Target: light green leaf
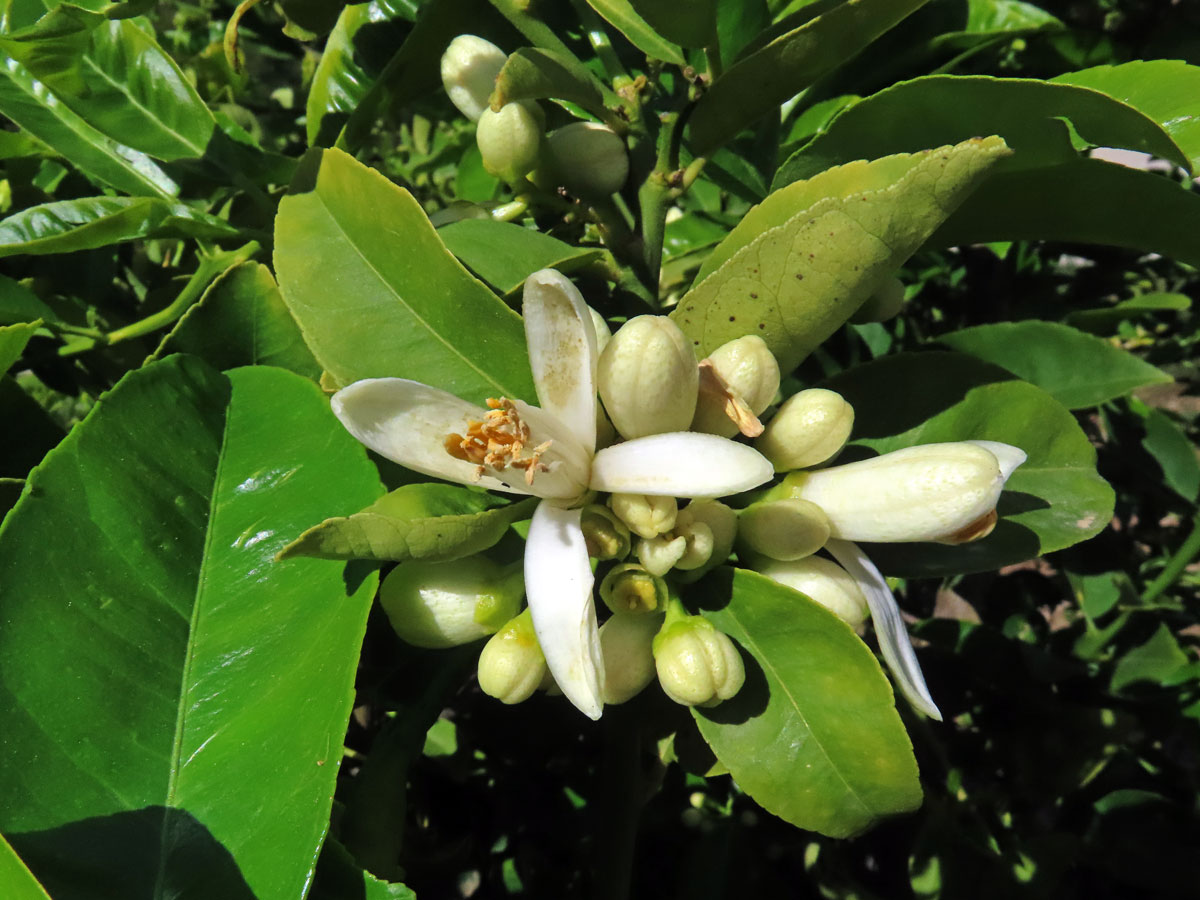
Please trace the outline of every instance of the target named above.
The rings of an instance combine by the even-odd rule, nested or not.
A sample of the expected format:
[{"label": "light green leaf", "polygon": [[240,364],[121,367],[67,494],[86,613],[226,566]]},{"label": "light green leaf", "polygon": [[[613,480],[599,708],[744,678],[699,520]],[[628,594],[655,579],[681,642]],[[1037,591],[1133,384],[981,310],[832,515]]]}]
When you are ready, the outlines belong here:
[{"label": "light green leaf", "polygon": [[746,683],[736,697],[713,708],[692,710],[703,736],[742,789],[767,810],[794,825],[834,837],[847,837],[861,832],[884,816],[910,811],[921,804],[921,791],[912,747],[897,712],[892,691],[874,656],[852,629],[831,612],[800,593],[749,571],[734,571],[728,604],[703,613],[720,629],[740,644],[749,655]]},{"label": "light green leaf", "polygon": [[423,751],[423,755],[433,757],[454,755],[457,751],[458,746],[457,731],[454,721],[446,718],[439,718],[430,728],[426,735]]},{"label": "light green leaf", "polygon": [[5,885],[7,900],[51,900],[48,894],[4,838],[0,834],[0,885]]},{"label": "light green leaf", "polygon": [[1146,434],[1141,445],[1155,460],[1161,468],[1165,485],[1189,501],[1195,501],[1200,493],[1200,462],[1196,448],[1181,428],[1163,411],[1147,407],[1142,403],[1134,401],[1132,405],[1135,412],[1142,416]]},{"label": "light green leaf", "polygon": [[714,251],[671,317],[693,342],[701,358],[727,341],[752,333],[763,338],[777,358],[786,373],[847,320],[863,301],[916,250],[974,187],[990,166],[1009,152],[1001,140],[990,138],[919,153],[845,165],[776,192],[754,208]]},{"label": "light green leaf", "polygon": [[589,6],[625,36],[633,45],[652,59],[656,59],[683,66],[686,62],[679,47],[662,36],[638,14],[630,0],[587,0]]},{"label": "light green leaf", "polygon": [[574,103],[603,120],[612,114],[606,109],[602,83],[588,71],[586,78],[572,67],[569,60],[552,51],[534,48],[521,48],[509,56],[496,80],[496,86],[493,95],[495,105],[500,106],[513,101],[552,98]]},{"label": "light green leaf", "polygon": [[361,27],[371,21],[371,13],[375,3],[358,3],[343,8],[327,39],[310,87],[306,105],[306,132],[309,146],[329,144],[336,134],[332,127],[333,118],[325,125],[327,115],[343,119],[350,114],[366,94],[371,80],[354,58],[354,36]]},{"label": "light green leaf", "polygon": [[1054,16],[1039,7],[1021,0],[968,0],[968,17],[966,27],[967,32],[988,34],[1005,32],[1034,30],[1051,26],[1062,27],[1062,22]]},{"label": "light green leaf", "polygon": [[1095,450],[1069,411],[1040,388],[1015,379],[1009,372],[969,356],[948,351],[896,355],[847,371],[819,385],[840,393],[856,410],[851,444],[882,454],[913,445],[963,440],[990,440],[1013,444],[1029,455],[1008,481],[998,507],[1000,519],[994,531],[985,539],[957,546],[923,543],[864,545],[875,562],[889,575],[928,576],[991,570],[1070,546],[1091,537],[1109,525],[1114,503],[1113,491],[1095,470]]},{"label": "light green leaf", "polygon": [[1154,312],[1187,310],[1191,305],[1191,299],[1184,294],[1165,292],[1153,292],[1133,297],[1109,307],[1072,311],[1063,318],[1067,325],[1095,334],[1112,334],[1121,322],[1143,317]]},{"label": "light green leaf", "polygon": [[381,561],[420,559],[433,561],[458,559],[487,549],[498,542],[513,522],[532,516],[536,499],[511,503],[489,494],[451,485],[424,483],[401,486],[354,515],[328,519],[307,530],[280,551],[280,559],[296,556],[311,556],[332,559],[363,559]]},{"label": "light green leaf", "polygon": [[412,378],[477,402],[489,396],[534,397],[521,319],[449,254],[416,199],[378,173],[338,150],[310,150],[303,160],[288,196],[281,201],[276,222],[275,266],[283,296],[316,359],[340,386],[368,377],[394,376]]},{"label": "light green leaf", "polygon": [[38,319],[45,321],[57,321],[57,317],[50,308],[32,291],[16,281],[4,275],[0,275],[0,324],[10,324]]},{"label": "light green leaf", "polygon": [[503,294],[510,294],[520,288],[529,274],[550,266],[568,274],[600,257],[600,250],[573,247],[540,232],[513,224],[487,219],[464,219],[438,229],[438,234],[445,245],[458,259],[478,276]]},{"label": "light green leaf", "polygon": [[1108,342],[1057,323],[1033,320],[1021,322],[976,326],[938,337],[937,342],[1000,366],[1043,389],[1069,409],[1089,408],[1124,395],[1141,386],[1173,381],[1170,375]]},{"label": "light green leaf", "polygon": [[268,268],[258,263],[248,262],[229,269],[210,285],[198,304],[191,307],[157,348],[153,358],[162,358],[176,352],[192,353],[203,358],[215,367],[224,370],[246,365],[266,365],[284,368],[313,380],[319,379],[322,370],[308,349],[297,325],[283,301],[276,283]]},{"label": "light green leaf", "polygon": [[195,237],[214,240],[239,236],[238,230],[225,221],[181,203],[146,197],[135,198],[100,196],[52,202],[29,208],[0,221],[0,258],[20,254],[38,255],[63,253],[96,248],[148,237]]},{"label": "light green leaf", "polygon": [[1056,83],[1076,85],[1097,90],[1137,109],[1161,125],[1170,135],[1191,161],[1193,169],[1200,168],[1200,66],[1191,65],[1179,60],[1139,60],[1116,65],[1100,66],[1058,76],[1051,80]]},{"label": "light green leaf", "polygon": [[1189,658],[1180,647],[1165,621],[1146,642],[1130,650],[1118,661],[1113,673],[1110,688],[1113,692],[1119,692],[1131,685],[1143,681],[1160,683],[1188,664]]},{"label": "light green leaf", "polygon": [[689,120],[690,146],[695,155],[706,156],[746,127],[810,85],[819,77],[848,59],[924,4],[928,0],[858,0],[844,3],[784,34],[740,60],[717,79],[699,101]]},{"label": "light green leaf", "polygon": [[380,493],[377,475],[359,445],[337,424],[317,386],[283,370],[259,367],[236,370],[226,377],[193,357],[176,356],[129,373],[31,474],[28,488],[0,527],[0,620],[0,713],[6,736],[0,747],[0,828],[57,900],[91,900],[182,895],[243,900],[291,900],[303,896],[324,838],[353,690],[357,657],[376,580],[374,574],[311,558],[274,563],[275,553],[304,522],[361,507]]},{"label": "light green leaf", "polygon": [[0,326],[0,377],[4,374],[20,356],[29,340],[41,325],[41,319],[30,323],[22,323]]}]

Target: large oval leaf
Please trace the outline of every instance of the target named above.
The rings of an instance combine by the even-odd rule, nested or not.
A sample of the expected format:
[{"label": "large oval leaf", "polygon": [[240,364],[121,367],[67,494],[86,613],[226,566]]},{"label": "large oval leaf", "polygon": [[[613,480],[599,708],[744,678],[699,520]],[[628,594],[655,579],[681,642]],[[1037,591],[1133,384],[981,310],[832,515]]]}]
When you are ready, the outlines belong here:
[{"label": "large oval leaf", "polygon": [[912,747],[896,710],[893,693],[876,659],[852,629],[832,613],[804,595],[750,571],[735,570],[727,604],[704,614],[750,654],[746,683],[738,695],[712,709],[692,709],[702,734],[736,781],[760,805],[794,825],[837,838],[860,833],[879,818],[916,809],[922,798]]},{"label": "large oval leaf", "polygon": [[896,355],[846,372],[820,385],[843,394],[856,411],[852,445],[884,453],[913,445],[962,440],[993,440],[1018,446],[1029,455],[1007,483],[998,508],[1000,520],[992,534],[982,540],[958,546],[922,543],[864,545],[873,559],[887,574],[925,576],[990,570],[1075,544],[1098,533],[1109,523],[1114,505],[1113,491],[1095,470],[1095,450],[1069,411],[1039,387],[1017,380],[1008,371],[963,354],[942,352]]},{"label": "large oval leaf", "polygon": [[629,0],[587,0],[589,5],[620,32],[636,47],[649,57],[680,65],[686,62],[679,47],[661,35],[640,15]]},{"label": "large oval leaf", "polygon": [[42,323],[39,321],[0,326],[0,377],[4,374],[8,369],[20,356],[28,342]]},{"label": "large oval leaf", "polygon": [[375,579],[323,560],[272,561],[289,536],[315,519],[360,508],[382,492],[363,450],[336,422],[317,386],[281,369],[247,368],[224,376],[193,357],[176,356],[129,373],[31,474],[25,493],[0,527],[0,717],[6,728],[0,747],[0,828],[57,900],[181,896],[297,900],[308,885],[325,831],[353,692],[353,678]]},{"label": "large oval leaf", "polygon": [[275,266],[283,295],[316,358],[341,386],[368,377],[399,376],[421,381],[478,403],[487,396],[534,397],[521,319],[450,255],[414,197],[379,174],[338,150],[312,150],[305,156],[289,195],[281,201],[276,222]]},{"label": "large oval leaf", "polygon": [[567,274],[591,262],[601,255],[599,250],[573,247],[546,234],[514,224],[488,219],[462,219],[438,229],[439,236],[449,250],[479,277],[504,294],[515,292],[530,274],[544,268],[555,268]]}]

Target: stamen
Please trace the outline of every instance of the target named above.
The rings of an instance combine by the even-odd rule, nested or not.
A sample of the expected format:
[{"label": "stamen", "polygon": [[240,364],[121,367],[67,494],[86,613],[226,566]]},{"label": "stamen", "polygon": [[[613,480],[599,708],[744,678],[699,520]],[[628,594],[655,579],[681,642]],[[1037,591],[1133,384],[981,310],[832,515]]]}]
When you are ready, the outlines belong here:
[{"label": "stamen", "polygon": [[532,437],[528,425],[522,421],[514,403],[506,398],[487,398],[488,410],[482,421],[469,421],[466,436],[455,433],[448,434],[444,441],[444,448],[453,458],[477,464],[475,480],[479,480],[488,468],[499,470],[510,468],[523,470],[526,483],[532,486],[536,473],[549,471],[549,466],[541,462],[541,458],[549,449],[553,442],[547,441],[535,447],[526,455],[526,447]]}]

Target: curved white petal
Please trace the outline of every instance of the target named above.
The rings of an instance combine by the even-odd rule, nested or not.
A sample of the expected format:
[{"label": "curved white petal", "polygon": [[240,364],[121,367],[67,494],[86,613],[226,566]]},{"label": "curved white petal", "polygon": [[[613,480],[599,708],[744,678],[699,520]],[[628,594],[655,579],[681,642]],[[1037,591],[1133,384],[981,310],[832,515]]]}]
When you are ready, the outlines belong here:
[{"label": "curved white petal", "polygon": [[536,634],[553,677],[564,694],[575,706],[592,719],[598,719],[602,711],[603,662],[592,590],[594,580],[581,527],[581,509],[561,509],[543,501],[537,506],[529,529],[524,560],[525,588]]},{"label": "curved white petal", "polygon": [[579,291],[569,279],[553,269],[544,269],[530,275],[526,280],[523,295],[523,316],[531,367],[540,407],[565,425],[589,454],[594,450],[596,439],[596,373],[598,354],[596,336],[591,313]]},{"label": "curved white petal", "polygon": [[1027,460],[1027,453],[1019,448],[1005,443],[985,440],[970,440],[969,443],[987,450],[995,456],[999,465],[1002,479],[1006,481],[1018,467]]},{"label": "curved white petal", "polygon": [[897,604],[883,576],[858,546],[850,542],[833,539],[824,546],[854,579],[866,597],[882,654],[900,690],[914,707],[934,719],[941,722],[942,716],[930,695]]},{"label": "curved white petal", "polygon": [[522,420],[529,426],[532,448],[549,441],[551,445],[542,457],[542,461],[550,466],[550,471],[536,473],[529,491],[541,497],[559,500],[574,500],[588,490],[591,461],[591,453],[582,447],[568,425],[547,411],[516,400],[514,404]]},{"label": "curved white petal", "polygon": [[738,493],[760,485],[771,479],[774,473],[773,465],[752,447],[715,435],[690,432],[675,432],[637,438],[599,451],[593,459],[591,487],[599,491],[695,498],[713,498]]},{"label": "curved white petal", "polygon": [[330,401],[335,415],[356,439],[379,454],[412,470],[443,479],[490,489],[522,494],[531,493],[520,480],[510,485],[487,475],[476,477],[477,466],[451,456],[445,449],[444,442],[448,433],[465,433],[468,420],[481,420],[485,414],[484,410],[453,395],[411,380],[396,378],[378,378],[358,381],[335,393]]}]

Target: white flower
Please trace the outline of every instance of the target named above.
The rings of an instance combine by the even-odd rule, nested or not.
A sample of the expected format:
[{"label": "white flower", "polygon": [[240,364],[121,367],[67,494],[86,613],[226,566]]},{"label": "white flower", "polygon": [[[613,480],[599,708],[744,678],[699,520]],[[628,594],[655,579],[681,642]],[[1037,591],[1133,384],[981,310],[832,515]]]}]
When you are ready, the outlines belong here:
[{"label": "white flower", "polygon": [[590,490],[687,498],[711,498],[744,491],[770,480],[773,466],[753,448],[713,435],[684,432],[650,435],[596,451],[596,336],[591,314],[574,284],[553,269],[529,275],[524,290],[524,321],[531,367],[540,408],[516,400],[490,399],[487,411],[441,390],[405,379],[384,378],[359,381],[333,395],[333,410],[351,434],[374,451],[410,469],[455,482],[543,498],[531,521],[525,552],[525,586],[536,633],[552,675],[568,699],[593,720],[601,715],[604,672],[592,591],[593,581],[581,520],[582,506]]}]

